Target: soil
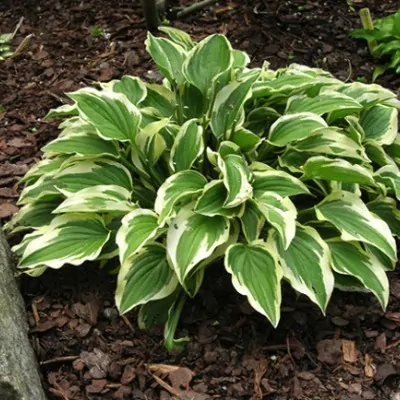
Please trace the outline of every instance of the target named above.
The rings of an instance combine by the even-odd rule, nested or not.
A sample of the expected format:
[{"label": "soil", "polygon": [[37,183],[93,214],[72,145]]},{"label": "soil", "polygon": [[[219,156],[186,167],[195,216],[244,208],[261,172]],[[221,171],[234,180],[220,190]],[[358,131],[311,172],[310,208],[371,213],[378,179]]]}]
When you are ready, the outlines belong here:
[{"label": "soil", "polygon": [[[114,306],[113,295],[116,279],[91,265],[47,272],[38,279],[22,278],[21,289],[26,301],[32,344],[40,363],[44,386],[50,399],[76,400],[91,399],[245,399],[400,400],[400,270],[390,274],[391,294],[389,307],[384,313],[371,295],[335,293],[325,317],[304,298],[285,288],[282,321],[276,331],[234,291],[229,280],[218,265],[211,271],[200,295],[185,308],[178,332],[180,336],[189,335],[191,339],[185,351],[179,354],[166,353],[162,345],[162,331],[142,332],[136,326],[134,312],[121,319]],[[16,182],[40,157],[40,147],[58,135],[56,120],[42,120],[48,110],[66,101],[65,92],[129,74],[148,78],[153,67],[144,49],[145,29],[138,0],[11,0],[0,3],[0,33],[11,32],[21,17],[25,19],[14,41],[17,46],[27,34],[34,34],[21,56],[0,63],[0,219],[5,222],[17,209],[15,202],[19,194]],[[400,4],[393,0],[379,1],[343,0],[315,1],[244,0],[236,2],[223,1],[181,21],[171,19],[171,24],[188,32],[197,40],[216,32],[225,33],[234,46],[249,53],[255,66],[267,60],[274,69],[293,62],[325,68],[341,79],[370,81],[373,64],[364,43],[349,39],[349,30],[359,26],[358,9],[368,6],[376,18],[396,11]],[[384,75],[377,82],[399,93],[400,76]],[[99,38],[93,37],[100,27],[106,35]],[[187,1],[175,1],[174,6],[185,5]]]}]

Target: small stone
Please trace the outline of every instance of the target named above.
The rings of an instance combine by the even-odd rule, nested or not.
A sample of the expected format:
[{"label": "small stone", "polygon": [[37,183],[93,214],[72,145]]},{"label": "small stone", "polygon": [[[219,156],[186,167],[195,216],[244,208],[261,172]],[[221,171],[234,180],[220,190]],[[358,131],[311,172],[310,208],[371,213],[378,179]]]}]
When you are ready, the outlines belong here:
[{"label": "small stone", "polygon": [[362,398],[366,400],[374,400],[376,396],[372,391],[367,390],[362,393]]},{"label": "small stone", "polygon": [[339,316],[336,316],[331,318],[331,322],[336,326],[343,327],[343,326],[347,326],[349,323],[349,321]]},{"label": "small stone", "polygon": [[218,359],[218,353],[214,351],[207,351],[204,355],[204,360],[208,363],[212,363],[217,361]]}]

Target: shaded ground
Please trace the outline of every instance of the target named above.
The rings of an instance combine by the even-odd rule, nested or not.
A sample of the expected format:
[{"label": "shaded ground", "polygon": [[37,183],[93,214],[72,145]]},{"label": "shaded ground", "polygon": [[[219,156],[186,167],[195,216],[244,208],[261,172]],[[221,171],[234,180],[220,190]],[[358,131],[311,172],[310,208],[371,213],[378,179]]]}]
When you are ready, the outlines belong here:
[{"label": "shaded ground", "polygon": [[[162,332],[141,333],[135,326],[135,314],[120,319],[113,305],[114,278],[88,266],[47,273],[38,280],[24,279],[22,289],[26,299],[33,346],[41,363],[44,383],[50,399],[78,400],[87,399],[166,399],[177,398],[197,400],[210,398],[245,399],[399,400],[400,344],[400,276],[397,271],[391,274],[392,295],[388,311],[384,314],[371,296],[336,293],[325,318],[302,297],[296,299],[291,290],[284,291],[285,304],[282,322],[277,330],[273,330],[262,316],[253,313],[242,297],[235,294],[228,279],[216,267],[200,297],[185,309],[179,335],[189,334],[192,339],[184,353],[177,355],[167,354],[161,346]],[[16,210],[15,203],[18,193],[15,183],[40,156],[40,147],[57,135],[57,121],[41,121],[49,109],[65,101],[64,93],[99,80],[106,81],[127,74],[146,76],[152,67],[143,45],[146,34],[137,1],[125,0],[11,0],[11,7],[0,2],[0,32],[11,32],[21,16],[26,17],[14,44],[32,32],[34,36],[23,56],[0,64],[0,127],[0,220],[8,218]],[[265,59],[275,68],[294,62],[323,67],[343,79],[370,79],[372,63],[362,42],[348,39],[348,31],[359,24],[356,10],[367,5],[376,17],[396,11],[396,1],[354,1],[355,12],[350,10],[346,0],[314,1],[245,0],[237,3],[222,2],[216,7],[181,21],[172,21],[173,25],[183,29],[198,39],[215,32],[226,33],[234,46],[248,52],[257,66]],[[399,93],[400,79],[389,75],[378,82]],[[102,28],[108,38],[95,38],[93,28]]]}]

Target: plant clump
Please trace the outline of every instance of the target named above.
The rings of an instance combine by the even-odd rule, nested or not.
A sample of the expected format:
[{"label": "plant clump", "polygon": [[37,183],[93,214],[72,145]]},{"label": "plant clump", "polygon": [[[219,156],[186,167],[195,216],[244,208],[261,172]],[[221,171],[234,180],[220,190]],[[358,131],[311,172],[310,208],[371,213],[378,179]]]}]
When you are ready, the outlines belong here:
[{"label": "plant clump", "polygon": [[388,303],[389,287],[386,271],[394,269],[397,258],[395,237],[400,236],[400,212],[396,206],[400,195],[400,138],[398,134],[398,111],[400,103],[392,92],[376,84],[344,83],[325,71],[295,64],[283,69],[249,68],[250,59],[246,53],[233,49],[224,35],[214,34],[196,44],[184,31],[163,27],[162,31],[170,38],[147,36],[146,47],[164,78],[163,84],[149,84],[131,76],[68,93],[73,103],[49,112],[49,116],[63,117],[60,136],[42,148],[44,158],[21,179],[24,187],[19,200],[21,210],[6,227],[7,233],[24,232],[23,240],[12,249],[19,257],[19,269],[35,277],[48,269],[96,261],[118,273],[115,301],[122,314],[139,306],[138,321],[140,328],[149,328],[155,324],[165,324],[165,344],[168,349],[180,349],[187,338],[174,339],[183,304],[198,293],[208,268],[221,259],[236,290],[276,327],[280,320],[281,281],[286,279],[297,292],[305,295],[324,312],[335,287],[345,290],[367,291],[373,294],[384,309]]}]

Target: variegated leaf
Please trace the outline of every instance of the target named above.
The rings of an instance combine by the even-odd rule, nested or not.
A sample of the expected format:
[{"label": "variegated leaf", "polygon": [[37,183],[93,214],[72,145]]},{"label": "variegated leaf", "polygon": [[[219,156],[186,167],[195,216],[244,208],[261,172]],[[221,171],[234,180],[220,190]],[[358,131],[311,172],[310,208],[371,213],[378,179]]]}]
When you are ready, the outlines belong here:
[{"label": "variegated leaf", "polygon": [[394,199],[387,197],[380,197],[375,200],[368,203],[367,202],[367,206],[370,211],[378,216],[387,223],[393,235],[400,238],[400,211],[397,207],[397,203]]},{"label": "variegated leaf", "polygon": [[278,232],[283,242],[284,247],[286,250],[295,236],[296,228],[296,224],[297,212],[296,208],[292,202],[288,197],[284,197],[272,192],[267,192],[255,199],[255,203],[265,218]]},{"label": "variegated leaf", "polygon": [[382,145],[389,145],[393,143],[398,134],[398,111],[394,108],[379,104],[365,110],[361,114],[360,123],[365,133],[365,140],[371,140]]},{"label": "variegated leaf", "polygon": [[217,215],[224,216],[230,218],[234,217],[240,214],[242,207],[240,206],[233,208],[224,208],[224,204],[227,196],[227,191],[222,180],[214,180],[205,185],[203,192],[197,201],[194,210],[195,212],[203,215],[212,217]]},{"label": "variegated leaf", "polygon": [[54,154],[74,154],[82,156],[104,156],[119,157],[119,153],[117,145],[111,141],[107,141],[96,135],[90,134],[79,133],[59,137],[42,148],[43,153]]},{"label": "variegated leaf", "polygon": [[273,192],[283,197],[287,197],[297,195],[310,193],[306,185],[294,176],[286,172],[272,169],[265,171],[254,171],[253,191],[254,197],[257,198],[263,196],[267,192]]},{"label": "variegated leaf", "polygon": [[124,76],[119,80],[113,80],[109,82],[105,83],[101,83],[101,87],[107,90],[111,90],[117,93],[121,93],[125,95],[132,104],[137,105],[145,99],[147,94],[147,90],[145,85],[139,78],[130,76]]},{"label": "variegated leaf", "polygon": [[144,113],[144,108],[147,108],[158,119],[166,118],[170,118],[174,114],[175,110],[175,94],[170,90],[164,86],[156,84],[146,84],[147,94],[146,98],[140,104],[141,108],[141,112]]},{"label": "variegated leaf", "polygon": [[273,145],[282,147],[294,141],[303,139],[309,136],[314,131],[321,128],[326,128],[327,124],[324,119],[317,115],[309,112],[298,113],[285,115],[277,119],[271,127],[269,132],[268,141]]},{"label": "variegated leaf", "polygon": [[150,54],[159,69],[162,73],[170,82],[174,82],[178,85],[182,85],[184,78],[182,71],[182,66],[186,58],[186,51],[179,45],[167,39],[159,37],[155,37],[149,32],[145,43],[147,52]]},{"label": "variegated leaf", "polygon": [[293,144],[292,148],[297,151],[302,151],[315,154],[323,154],[333,156],[353,159],[363,161],[369,161],[364,149],[360,144],[349,137],[345,132],[340,130],[337,128],[328,127],[315,130],[307,137]]},{"label": "variegated leaf", "polygon": [[242,156],[235,154],[228,154],[227,156],[218,156],[218,164],[223,176],[223,181],[228,193],[227,197],[224,204],[224,208],[233,208],[243,203],[252,196],[252,187],[250,181],[251,177],[251,173],[245,161]]},{"label": "variegated leaf", "polygon": [[385,271],[381,264],[374,259],[366,252],[365,252],[357,242],[345,242],[338,238],[326,240],[331,252],[332,267],[337,273],[351,276],[359,280],[365,288],[372,292],[378,300],[384,310],[388,304],[389,294],[389,282]]},{"label": "variegated leaf", "polygon": [[176,276],[168,264],[165,246],[158,244],[150,244],[143,249],[136,255],[126,260],[119,271],[117,287],[115,296],[116,304],[121,314],[125,313],[137,306],[148,302],[166,298],[174,292],[178,284]]},{"label": "variegated leaf", "polygon": [[252,200],[248,200],[245,204],[245,208],[243,213],[240,217],[241,224],[243,233],[248,243],[255,241],[259,238],[262,229],[265,223],[265,218],[263,214],[260,210],[256,203]]},{"label": "variegated leaf", "polygon": [[88,187],[71,194],[65,193],[67,197],[53,212],[54,214],[70,212],[94,212],[98,213],[117,212],[128,212],[138,207],[130,202],[131,192],[125,188],[115,185],[96,185],[94,186]]},{"label": "variegated leaf", "polygon": [[57,269],[66,264],[80,265],[86,261],[91,261],[97,258],[110,235],[109,231],[105,226],[101,217],[93,214],[68,214],[60,216],[54,218],[43,233],[39,235],[29,242],[24,251],[21,259],[19,263],[19,268],[34,268],[40,266],[45,266]]},{"label": "variegated leaf", "polygon": [[246,78],[231,82],[222,88],[217,94],[214,103],[211,115],[211,128],[213,133],[217,139],[227,138],[227,133],[238,123],[240,111],[246,101],[251,95],[251,87],[258,78],[261,72],[256,70],[249,74]]},{"label": "variegated leaf", "polygon": [[232,49],[230,44],[224,35],[215,34],[204,39],[193,48],[189,54],[183,66],[183,71],[185,76],[188,81],[199,89],[203,94],[207,94],[213,84],[214,79],[232,67],[233,60]]},{"label": "variegated leaf", "polygon": [[262,141],[256,134],[249,130],[242,127],[237,128],[231,133],[230,138],[231,141],[240,147],[241,151],[246,152],[255,151]]},{"label": "variegated leaf", "polygon": [[77,106],[81,117],[96,128],[100,136],[107,140],[111,140],[128,141],[133,142],[137,133],[141,118],[141,114],[135,105],[130,102],[126,96],[120,93],[115,93],[107,91],[99,91],[92,88],[85,88],[69,94],[70,97],[77,102]]},{"label": "variegated leaf", "polygon": [[355,183],[365,185],[375,186],[374,178],[371,172],[366,168],[356,164],[352,164],[346,160],[338,159],[332,159],[321,156],[318,156],[308,159],[303,168],[304,175],[302,179],[321,179],[331,181],[331,180],[344,182]]},{"label": "variegated leaf", "polygon": [[172,213],[175,205],[178,201],[193,195],[200,194],[204,187],[207,183],[207,179],[201,174],[195,171],[188,170],[179,172],[171,176],[162,184],[157,193],[157,196],[154,207],[155,212],[159,215],[158,222],[162,226],[165,221]]},{"label": "variegated leaf", "polygon": [[245,295],[253,308],[260,313],[266,316],[274,327],[278,325],[280,317],[281,293],[281,281],[283,274],[276,255],[275,251],[268,246],[264,242],[256,243],[249,244],[235,244],[229,247],[225,259],[225,268],[232,276],[232,282],[234,287],[240,294]]},{"label": "variegated leaf", "polygon": [[355,194],[343,191],[337,191],[329,195],[320,203],[315,208],[318,220],[323,221],[328,221],[336,227],[341,233],[342,240],[347,241],[359,241],[370,244],[376,247],[393,260],[397,259],[396,252],[397,254],[396,244],[389,227],[384,221],[370,212],[362,200]]},{"label": "variegated leaf", "polygon": [[162,32],[163,32],[168,35],[171,40],[175,43],[179,45],[188,51],[192,49],[196,44],[196,43],[192,41],[191,37],[185,32],[170,26],[161,26],[157,29]]},{"label": "variegated leaf", "polygon": [[270,233],[268,242],[273,243],[278,252],[280,263],[282,267],[284,276],[290,283],[293,288],[299,292],[306,295],[312,301],[319,306],[324,313],[334,288],[334,277],[330,265],[330,253],[329,248],[325,242],[314,228],[298,224],[296,228],[296,234],[289,247],[285,249],[282,241],[276,233]]},{"label": "variegated leaf", "polygon": [[175,141],[171,149],[170,160],[172,169],[177,172],[190,169],[195,162],[202,154],[204,150],[203,129],[194,118],[183,124],[178,133],[175,139]]},{"label": "variegated leaf", "polygon": [[155,238],[160,231],[157,220],[157,216],[153,211],[145,209],[136,209],[127,214],[122,220],[122,224],[116,235],[116,242],[119,248],[119,252],[121,265],[130,257],[139,251],[151,240]]},{"label": "variegated leaf", "polygon": [[351,97],[334,90],[327,90],[314,97],[302,96],[294,96],[289,99],[287,104],[285,113],[290,113],[311,112],[320,116],[331,112],[340,110],[342,118],[345,114],[342,113],[350,114],[358,112],[362,109],[362,105]]},{"label": "variegated leaf", "polygon": [[393,165],[388,165],[381,168],[375,172],[374,177],[376,181],[383,184],[393,192],[398,200],[400,200],[400,171],[398,167]]},{"label": "variegated leaf", "polygon": [[210,217],[197,214],[192,211],[194,204],[191,203],[180,210],[170,224],[167,235],[167,250],[170,261],[181,284],[183,284],[186,278],[198,263],[210,256],[216,248],[226,242],[229,238],[229,221],[225,218],[220,216]]}]

